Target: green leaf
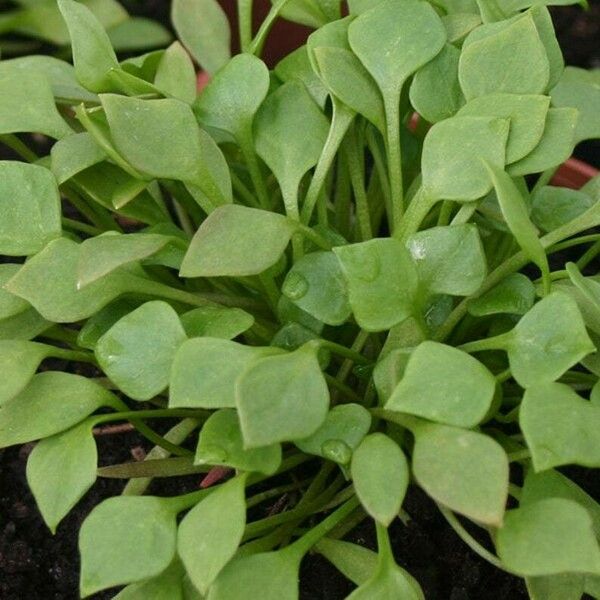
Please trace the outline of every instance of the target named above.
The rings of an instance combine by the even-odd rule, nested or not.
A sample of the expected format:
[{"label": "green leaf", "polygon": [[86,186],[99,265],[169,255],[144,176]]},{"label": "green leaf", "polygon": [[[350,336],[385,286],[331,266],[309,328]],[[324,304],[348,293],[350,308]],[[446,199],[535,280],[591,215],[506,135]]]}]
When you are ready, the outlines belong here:
[{"label": "green leaf", "polygon": [[265,100],[255,117],[254,128],[256,151],[272,171],[281,188],[287,213],[294,218],[298,218],[297,195],[300,181],[309,169],[315,166],[320,156],[329,131],[329,122],[309,94],[304,85],[298,82],[290,82],[283,85]]},{"label": "green leaf", "polygon": [[248,365],[262,357],[281,352],[273,348],[253,347],[226,340],[207,337],[189,339],[181,345],[174,357],[170,380],[170,407],[210,408],[220,408],[235,407],[235,381]]},{"label": "green leaf", "polygon": [[377,567],[377,554],[371,550],[357,544],[335,539],[323,538],[314,548],[315,551],[322,555],[330,562],[348,579],[354,583],[360,585],[368,580],[373,574]]},{"label": "green leaf", "polygon": [[498,527],[502,523],[508,492],[508,459],[502,447],[489,436],[471,431],[443,425],[420,423],[415,429],[415,444],[413,453],[412,468],[416,480],[430,497],[454,511],[464,515],[477,522]]},{"label": "green leaf", "polygon": [[529,577],[526,579],[527,591],[531,600],[580,600],[584,592],[584,585],[585,579],[583,575],[569,574],[562,574],[560,575],[538,577]]},{"label": "green leaf", "polygon": [[192,241],[182,264],[180,274],[185,277],[240,276],[259,274],[275,264],[280,258],[288,244],[295,229],[294,224],[283,216],[272,212],[235,205],[227,205],[218,208],[204,221]]},{"label": "green leaf", "polygon": [[10,317],[0,320],[0,340],[28,340],[32,339],[53,325],[44,319],[33,307]]},{"label": "green leaf", "polygon": [[433,227],[412,235],[407,242],[407,247],[416,265],[420,285],[429,294],[445,294],[459,296],[471,295],[479,289],[487,273],[486,259],[477,227],[470,224],[451,226]]},{"label": "green leaf", "polygon": [[117,321],[137,308],[142,302],[130,299],[122,298],[113,302],[101,309],[89,318],[80,330],[77,339],[77,343],[80,347],[94,350],[98,341]]},{"label": "green leaf", "polygon": [[[184,594],[184,571],[183,567],[179,561],[175,560],[170,567],[169,567],[159,575],[141,582],[129,585],[115,596],[113,600],[146,600],[150,598],[153,600],[192,600]],[[193,600],[201,600],[199,595]]]},{"label": "green leaf", "polygon": [[537,473],[532,469],[528,469],[522,491],[520,502],[521,507],[549,497],[562,498],[577,502],[587,510],[591,516],[593,521],[594,531],[597,538],[600,538],[600,504],[597,502],[571,480],[559,472],[552,469]]},{"label": "green leaf", "polygon": [[482,161],[487,161],[501,170],[505,163],[505,149],[509,132],[509,120],[484,117],[454,117],[435,124],[428,132],[424,143],[422,161],[423,186],[427,194],[436,199],[446,199],[461,202],[482,198],[493,188],[488,173]]},{"label": "green leaf", "polygon": [[245,449],[238,417],[236,411],[228,409],[223,409],[212,414],[203,425],[199,438],[194,463],[226,466],[239,470],[250,472],[259,472],[270,476],[278,469],[282,458],[281,448],[279,444],[250,449]]},{"label": "green leaf", "polygon": [[122,266],[139,261],[156,253],[171,241],[171,237],[155,234],[137,233],[122,235],[111,232],[87,239],[79,246],[78,275],[77,287],[81,289],[107,275]]},{"label": "green leaf", "polygon": [[[480,96],[496,93],[525,94],[542,94],[546,89],[550,80],[550,68],[547,54],[530,13],[498,32],[482,38],[476,30],[470,34],[464,44],[459,63],[459,78],[462,89],[468,100]],[[470,41],[475,34],[477,41]]]},{"label": "green leaf", "polygon": [[531,217],[532,221],[545,232],[550,232],[580,216],[595,204],[596,200],[584,193],[573,189],[551,186],[544,186],[536,191],[532,196]]},{"label": "green leaf", "polygon": [[60,198],[56,182],[51,172],[42,167],[14,161],[0,161],[0,253],[11,256],[24,256],[34,254],[44,248],[49,241],[60,236],[62,231]]},{"label": "green leaf", "polygon": [[206,306],[194,309],[180,316],[181,322],[188,337],[207,337],[220,338],[229,340],[234,338],[243,333],[252,327],[255,321],[254,317],[249,313],[241,309],[235,308],[228,308],[217,306]]},{"label": "green leaf", "polygon": [[80,172],[108,158],[103,149],[99,146],[88,132],[82,132],[67,136],[55,143],[51,150],[51,169],[58,183],[62,184]]},{"label": "green leaf", "polygon": [[69,0],[58,0],[58,5],[69,31],[77,79],[84,87],[93,92],[112,91],[113,85],[108,75],[111,69],[118,69],[119,65],[108,35],[92,12],[82,3]]},{"label": "green leaf", "polygon": [[29,64],[19,63],[15,60],[7,61],[2,60],[0,64],[0,89],[12,91],[2,94],[0,101],[0,134],[32,132],[45,134],[55,139],[59,139],[72,134],[72,130],[62,118],[56,108],[51,88],[48,79],[35,70],[28,68]]},{"label": "green leaf", "polygon": [[513,236],[528,258],[538,266],[545,281],[549,283],[550,272],[547,255],[538,237],[538,232],[529,218],[527,203],[511,177],[502,170],[486,162],[503,216]]},{"label": "green leaf", "polygon": [[361,243],[334,248],[347,281],[350,305],[358,324],[367,331],[384,331],[401,322],[413,314],[414,308],[414,299],[418,282],[416,269],[407,250],[400,241],[390,238],[380,238]]},{"label": "green leaf", "polygon": [[[551,498],[530,504],[506,513],[504,526],[499,529],[496,540],[499,555],[505,565],[512,571],[524,576],[541,576],[568,573],[585,573],[600,574],[600,549],[593,533],[591,518],[585,509],[575,502],[559,498]],[[555,551],[560,547],[560,552]]]},{"label": "green leaf", "polygon": [[201,594],[205,594],[222,569],[233,557],[242,539],[246,522],[245,488],[246,476],[238,476],[226,483],[210,494],[187,513],[179,526],[177,540],[177,549],[191,581]]},{"label": "green leaf", "polygon": [[410,87],[410,100],[417,112],[429,122],[434,123],[454,116],[465,102],[458,78],[458,68],[460,51],[455,47],[447,43],[440,53],[432,60],[416,72]]},{"label": "green leaf", "polygon": [[[327,0],[289,0],[282,5],[281,16],[290,21],[314,28],[324,25],[328,19],[321,5],[327,3]],[[339,19],[339,7],[340,1],[334,0],[334,4],[338,5],[337,14]],[[271,0],[274,5],[276,0]]]},{"label": "green leaf", "polygon": [[0,340],[0,365],[4,375],[0,383],[0,406],[13,398],[25,388],[37,370],[42,360],[49,355],[49,347],[39,344],[27,341],[7,339],[8,340]]},{"label": "green leaf", "polygon": [[3,287],[21,268],[21,264],[5,263],[0,265],[0,321],[19,314],[30,308],[29,303],[19,297],[12,294]]},{"label": "green leaf", "polygon": [[528,312],[533,306],[535,299],[535,287],[529,278],[520,273],[513,273],[505,278],[497,285],[481,296],[469,301],[468,306],[469,313],[477,317],[482,317],[502,313],[522,315]]},{"label": "green leaf", "polygon": [[404,375],[387,402],[386,409],[415,415],[429,420],[459,427],[471,428],[480,423],[488,412],[495,394],[496,384],[494,376],[483,364],[464,352],[450,346],[426,340],[418,346],[410,356]]},{"label": "green leaf", "polygon": [[510,175],[517,176],[541,172],[561,164],[571,156],[575,145],[574,135],[578,118],[577,110],[570,108],[551,108],[548,112],[543,136],[537,147],[526,157],[514,163],[507,168]]},{"label": "green leaf", "polygon": [[435,57],[444,47],[446,36],[445,29],[434,9],[427,3],[414,0],[407,0],[400,3],[393,0],[386,0],[359,15],[350,25],[348,35],[352,49],[376,81],[384,96],[399,96],[400,90],[408,77]]},{"label": "green leaf", "polygon": [[307,46],[303,45],[290,53],[279,62],[274,70],[277,77],[284,83],[291,81],[298,81],[302,82],[317,105],[323,110],[328,96],[328,91],[323,84],[322,80],[313,68],[309,56]]},{"label": "green leaf", "polygon": [[463,40],[474,29],[481,25],[481,17],[479,14],[465,13],[456,13],[452,14],[443,15],[441,19],[446,29],[449,44],[454,44]]},{"label": "green leaf", "polygon": [[315,47],[314,53],[319,75],[331,93],[354,111],[360,114],[377,127],[380,132],[385,132],[385,116],[382,96],[374,80],[355,55],[345,48],[331,47]]},{"label": "green leaf", "polygon": [[575,143],[588,139],[600,138],[600,88],[598,84],[597,77],[594,72],[579,68],[569,66],[565,70],[559,82],[550,92],[553,105],[557,107],[569,107],[576,108],[579,112],[579,117],[575,133]]},{"label": "green leaf", "polygon": [[298,600],[298,581],[299,561],[296,553],[285,550],[246,555],[233,560],[225,567],[211,587],[206,600],[250,600],[258,598],[262,600]]},{"label": "green leaf", "polygon": [[[176,99],[143,100],[110,94],[101,97],[115,147],[131,165],[153,177],[186,181],[200,183],[202,164],[201,134],[190,106]],[[220,198],[209,198],[217,204],[222,203]]]},{"label": "green leaf", "polygon": [[179,38],[194,58],[208,73],[213,74],[221,67],[226,64],[230,57],[230,29],[227,17],[223,10],[215,0],[174,0],[171,6],[171,19]]},{"label": "green leaf", "polygon": [[459,116],[473,116],[492,117],[510,119],[510,129],[506,151],[506,163],[511,164],[523,158],[532,152],[541,140],[545,129],[546,119],[550,104],[550,100],[547,96],[537,95],[492,94],[472,99],[458,112]]},{"label": "green leaf", "polygon": [[292,352],[264,358],[251,362],[235,383],[235,396],[245,447],[252,448],[269,445],[277,442],[298,440],[312,435],[325,421],[329,406],[329,391],[317,357],[317,348],[310,343]]},{"label": "green leaf", "polygon": [[122,274],[116,273],[110,275],[79,290],[77,286],[77,273],[80,245],[65,238],[60,238],[51,242],[40,252],[29,260],[5,286],[8,291],[26,300],[35,307],[44,318],[57,323],[62,322],[66,323],[79,321],[92,315],[126,290],[126,282]]},{"label": "green leaf", "polygon": [[584,357],[594,351],[595,347],[587,334],[582,317],[575,300],[561,292],[554,292],[541,300],[522,318],[514,329],[507,334],[506,345],[511,371],[518,383],[525,388],[554,381]]},{"label": "green leaf", "polygon": [[331,252],[315,252],[306,255],[296,262],[288,273],[282,287],[282,293],[303,310],[318,320],[330,325],[339,325],[345,322],[351,313],[346,282],[336,255]]},{"label": "green leaf", "polygon": [[96,444],[92,433],[93,421],[85,421],[78,426],[43,440],[36,445],[27,461],[27,480],[43,519],[54,534],[57,526],[96,481],[97,457]]},{"label": "green leaf", "polygon": [[370,429],[371,423],[370,413],[361,405],[349,403],[333,407],[329,412],[323,424],[309,437],[296,441],[296,446],[306,453],[327,458],[345,466],[350,460],[353,452],[359,445]]},{"label": "green leaf", "polygon": [[266,96],[269,88],[269,72],[265,64],[258,58],[249,54],[241,54],[234,57],[222,68],[214,76],[198,97],[194,105],[194,111],[199,121],[202,125],[225,131],[234,136],[238,142],[252,145],[252,126],[255,115]]},{"label": "green leaf", "polygon": [[101,367],[107,375],[122,391],[135,400],[149,400],[163,391],[168,386],[172,362],[176,352],[187,338],[177,314],[168,303],[160,301],[152,301],[144,304],[118,321],[99,339],[95,349],[96,356]]},{"label": "green leaf", "polygon": [[528,388],[525,393],[519,413],[519,422],[532,456],[533,464],[536,471],[540,471],[565,464],[577,464],[590,467],[600,467],[600,408],[581,398],[565,384],[549,383]]},{"label": "green leaf", "polygon": [[352,479],[356,493],[363,507],[369,515],[385,526],[389,526],[399,512],[409,483],[409,469],[407,461],[400,447],[387,436],[381,433],[375,433],[366,437],[355,450],[352,457],[351,469]]},{"label": "green leaf", "polygon": [[194,66],[187,52],[179,42],[173,42],[166,50],[158,66],[154,82],[157,88],[164,92],[169,96],[190,104],[193,103],[196,97],[196,74]]},{"label": "green leaf", "polygon": [[100,407],[115,407],[117,400],[114,395],[91,380],[81,376],[59,372],[48,371],[34,376],[22,392],[0,407],[0,448],[28,442],[51,436],[66,430],[80,422]]},{"label": "green leaf", "polygon": [[151,48],[161,48],[169,44],[172,39],[170,32],[164,27],[156,21],[142,17],[130,17],[125,20],[107,29],[107,34],[114,49],[118,52],[124,52],[139,51]]},{"label": "green leaf", "polygon": [[87,597],[98,591],[115,586],[144,580],[158,575],[167,568],[175,556],[176,548],[176,514],[172,509],[167,499],[152,497],[121,496],[110,498],[97,505],[82,524],[79,535],[79,549],[81,556],[81,575],[80,588],[82,597]]}]

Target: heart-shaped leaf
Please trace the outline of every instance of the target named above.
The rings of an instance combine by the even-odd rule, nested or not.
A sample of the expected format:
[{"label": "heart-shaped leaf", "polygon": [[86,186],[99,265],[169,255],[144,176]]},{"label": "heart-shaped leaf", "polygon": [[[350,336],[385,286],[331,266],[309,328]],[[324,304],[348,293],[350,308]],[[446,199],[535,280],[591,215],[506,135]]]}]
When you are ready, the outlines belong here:
[{"label": "heart-shaped leaf", "polygon": [[496,383],[494,376],[484,365],[469,355],[455,348],[435,342],[427,341],[420,344],[411,354],[402,378],[387,402],[386,409],[415,415],[429,420],[465,428],[473,427],[482,421],[490,407],[495,393]]},{"label": "heart-shaped leaf", "polygon": [[509,130],[509,122],[504,119],[481,117],[454,117],[435,124],[428,132],[423,147],[422,165],[423,185],[428,194],[435,199],[447,199],[462,202],[483,198],[493,187],[482,159],[502,170],[505,163],[505,151]]},{"label": "heart-shaped leaf", "polygon": [[277,470],[281,462],[281,448],[279,444],[249,449],[244,448],[242,435],[236,410],[224,409],[212,414],[202,427],[195,456],[195,464],[205,464],[226,466],[248,472],[259,472],[271,475]]},{"label": "heart-shaped leaf", "polygon": [[[459,78],[462,89],[467,99],[494,93],[529,94],[542,94],[546,89],[550,80],[550,68],[547,54],[538,32],[532,16],[528,14],[496,33],[483,37],[475,30],[465,41],[461,54],[459,68]],[[469,41],[473,35],[478,35],[476,41]]]},{"label": "heart-shaped leaf", "polygon": [[583,192],[567,188],[552,186],[544,186],[536,191],[532,196],[531,209],[531,220],[546,233],[552,231],[568,223],[585,212],[597,202],[590,196]]},{"label": "heart-shaped leaf", "polygon": [[387,436],[381,433],[375,433],[365,437],[352,455],[351,472],[355,490],[362,505],[369,515],[387,527],[399,513],[409,482],[409,469],[407,461],[400,447]]},{"label": "heart-shaped leaf", "polygon": [[307,171],[315,165],[319,159],[329,130],[329,123],[309,94],[304,85],[298,82],[290,82],[283,85],[266,99],[259,110],[254,121],[254,130],[256,151],[269,167],[279,183],[288,215],[294,218],[298,218],[297,194],[300,181]]},{"label": "heart-shaped leaf", "polygon": [[184,277],[237,276],[259,274],[275,264],[284,252],[295,229],[294,224],[283,216],[272,212],[235,205],[226,205],[215,210],[202,224],[192,241],[182,264],[180,274]]},{"label": "heart-shaped leaf", "polygon": [[179,42],[173,42],[166,50],[158,66],[154,82],[155,86],[169,96],[190,104],[192,104],[196,98],[196,75],[194,66],[187,52]]},{"label": "heart-shaped leaf", "polygon": [[113,85],[108,75],[111,69],[118,69],[119,65],[110,41],[101,24],[87,6],[81,3],[70,0],[58,0],[58,5],[69,31],[77,79],[84,87],[93,92],[112,91]]},{"label": "heart-shaped leaf", "polygon": [[519,423],[531,452],[534,468],[539,471],[567,464],[576,464],[592,467],[600,467],[600,408],[583,399],[567,386],[562,384],[551,383],[527,388],[519,412]]},{"label": "heart-shaped leaf", "polygon": [[235,308],[228,308],[217,306],[198,307],[180,316],[181,322],[188,337],[209,337],[226,339],[230,340],[250,329],[254,323],[254,317],[244,310]]},{"label": "heart-shaped leaf", "polygon": [[135,400],[149,400],[163,391],[168,386],[172,362],[176,352],[187,338],[177,314],[169,304],[161,301],[152,301],[144,304],[118,321],[99,339],[95,349],[96,356],[101,367],[107,375],[122,391]]},{"label": "heart-shaped leaf", "polygon": [[51,531],[55,533],[57,526],[93,484],[96,480],[97,460],[96,444],[92,433],[93,421],[88,420],[71,429],[44,439],[35,446],[27,461],[27,480],[41,514]]},{"label": "heart-shaped leaf", "polygon": [[235,385],[236,406],[238,410],[245,447],[252,448],[264,446],[283,441],[291,441],[305,438],[313,434],[324,422],[329,408],[329,391],[318,361],[316,347],[310,343],[292,352],[264,358],[251,363],[238,379]]},{"label": "heart-shaped leaf", "polygon": [[358,324],[367,331],[383,331],[401,322],[413,314],[414,308],[414,298],[417,286],[417,272],[408,252],[401,242],[392,238],[380,238],[361,243],[337,247],[334,251],[339,260],[348,285],[349,301]]},{"label": "heart-shaped leaf", "polygon": [[550,104],[550,100],[547,96],[539,95],[493,94],[474,98],[461,108],[457,115],[464,116],[475,116],[505,118],[510,119],[510,131],[506,151],[506,163],[511,164],[525,157],[534,150],[542,138],[546,123],[546,118]]},{"label": "heart-shaped leaf", "polygon": [[230,57],[230,28],[227,16],[216,0],[174,0],[171,6],[171,19],[178,36],[182,42],[198,63],[209,73],[214,73],[221,67],[226,64]]},{"label": "heart-shaped leaf", "polygon": [[260,358],[280,352],[278,349],[253,347],[226,340],[207,337],[190,339],[183,343],[175,355],[170,376],[170,395],[169,406],[174,407],[207,408],[220,408],[235,407],[235,381],[249,364]]},{"label": "heart-shaped leaf", "polygon": [[[588,335],[580,312],[575,301],[564,293],[554,292],[540,301],[525,315],[508,335],[506,342],[511,371],[518,383],[525,388],[554,381],[572,366],[576,364],[584,357],[594,351],[595,347]],[[552,327],[547,327],[550,322]]]},{"label": "heart-shaped leaf", "polygon": [[454,116],[465,102],[458,78],[458,70],[460,51],[450,44],[446,44],[440,53],[432,60],[416,72],[410,87],[410,101],[420,115],[430,122],[434,123]]},{"label": "heart-shaped leaf", "polygon": [[177,538],[177,549],[191,581],[200,592],[204,594],[223,568],[233,557],[241,541],[246,521],[245,488],[246,476],[239,476],[224,484],[201,501],[187,513],[179,526]]},{"label": "heart-shaped leaf", "polygon": [[535,287],[529,278],[520,273],[514,273],[504,278],[500,283],[484,294],[479,297],[469,301],[468,308],[469,313],[477,317],[487,316],[500,313],[504,313],[522,315],[528,312],[533,306],[535,299]]},{"label": "heart-shaped leaf", "polygon": [[356,404],[344,404],[331,408],[323,424],[309,437],[296,441],[296,445],[305,453],[323,457],[345,465],[349,462],[353,452],[361,442],[368,432],[371,424],[371,415],[363,406]]},{"label": "heart-shaped leaf", "polygon": [[421,423],[414,429],[415,443],[412,460],[413,473],[417,481],[429,496],[450,509],[481,523],[498,526],[502,523],[508,491],[508,459],[502,447],[490,437],[480,433],[443,425]]},{"label": "heart-shaped leaf", "polygon": [[79,549],[81,556],[81,573],[80,590],[83,598],[101,590],[115,586],[144,580],[158,575],[167,568],[175,556],[176,548],[176,513],[171,507],[167,499],[152,497],[121,496],[110,498],[98,505],[88,516],[81,527],[79,537]]},{"label": "heart-shaped leaf", "polygon": [[465,296],[475,293],[481,285],[487,273],[486,260],[478,230],[474,225],[465,224],[452,226],[433,227],[412,235],[407,242],[407,246],[416,265],[420,285],[428,295],[443,294]]},{"label": "heart-shaped leaf", "polygon": [[179,560],[175,560],[172,565],[156,577],[137,583],[129,585],[116,595],[114,600],[142,600],[146,598],[151,598],[154,600],[201,600],[199,593],[193,588],[192,592],[196,596],[188,595],[184,592],[185,571]]},{"label": "heart-shaped leaf", "polygon": [[51,169],[58,183],[62,184],[83,170],[100,162],[107,158],[107,155],[88,132],[82,132],[66,136],[53,145],[51,152]]},{"label": "heart-shaped leaf", "polygon": [[346,321],[351,313],[346,282],[338,259],[333,252],[315,252],[306,255],[294,264],[292,268],[288,273],[282,287],[282,293],[299,307],[318,320],[330,325],[339,325]]},{"label": "heart-shaped leaf", "polygon": [[0,341],[0,366],[4,375],[0,383],[0,406],[13,398],[22,391],[34,375],[42,360],[49,355],[49,347],[37,343],[19,340],[8,339]]},{"label": "heart-shaped leaf", "polygon": [[77,375],[59,372],[48,371],[34,376],[22,392],[0,407],[0,448],[41,439],[64,431],[77,424],[100,407],[116,407],[117,399],[112,393],[87,378]]},{"label": "heart-shaped leaf", "polygon": [[21,162],[0,161],[0,253],[11,256],[27,256],[42,250],[51,240],[60,236],[62,231],[60,199],[57,184],[51,172],[42,167]]},{"label": "heart-shaped leaf", "polygon": [[[591,518],[585,509],[575,502],[559,498],[550,498],[507,512],[504,525],[499,529],[496,541],[499,555],[505,565],[512,571],[525,576],[541,576],[565,573],[583,573],[600,574],[600,549],[593,532]],[[556,552],[556,548],[561,548],[561,552]]]}]

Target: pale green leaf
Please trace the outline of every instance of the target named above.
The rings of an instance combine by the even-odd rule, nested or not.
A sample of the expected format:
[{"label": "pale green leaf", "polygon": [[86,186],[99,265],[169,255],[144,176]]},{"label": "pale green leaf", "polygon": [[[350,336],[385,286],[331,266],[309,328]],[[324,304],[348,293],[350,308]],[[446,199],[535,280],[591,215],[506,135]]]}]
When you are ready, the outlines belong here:
[{"label": "pale green leaf", "polygon": [[62,184],[80,172],[106,159],[107,155],[88,132],[82,132],[67,136],[54,144],[51,150],[51,169],[58,183]]},{"label": "pale green leaf", "polygon": [[504,279],[497,285],[484,294],[477,298],[470,300],[468,306],[469,313],[477,317],[482,317],[500,313],[504,313],[522,315],[528,312],[533,306],[535,299],[535,287],[529,278],[520,273],[513,273]]},{"label": "pale green leaf", "polygon": [[230,340],[250,329],[254,323],[254,317],[249,313],[241,309],[216,306],[206,306],[194,309],[181,315],[181,322],[188,337],[209,337],[226,339]]},{"label": "pale green leaf", "polygon": [[194,66],[187,52],[179,42],[173,42],[166,50],[158,66],[154,81],[154,85],[169,96],[180,100],[189,104],[193,103],[196,97],[196,74]]}]

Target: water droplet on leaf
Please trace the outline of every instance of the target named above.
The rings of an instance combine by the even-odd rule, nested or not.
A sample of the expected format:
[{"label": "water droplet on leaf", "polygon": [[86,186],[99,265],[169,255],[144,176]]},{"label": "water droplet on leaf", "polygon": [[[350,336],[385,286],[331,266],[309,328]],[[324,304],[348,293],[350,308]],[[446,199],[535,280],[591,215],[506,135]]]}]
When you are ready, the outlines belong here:
[{"label": "water droplet on leaf", "polygon": [[306,295],[309,287],[308,283],[305,277],[299,273],[293,271],[288,274],[283,286],[283,294],[291,300],[298,300]]}]

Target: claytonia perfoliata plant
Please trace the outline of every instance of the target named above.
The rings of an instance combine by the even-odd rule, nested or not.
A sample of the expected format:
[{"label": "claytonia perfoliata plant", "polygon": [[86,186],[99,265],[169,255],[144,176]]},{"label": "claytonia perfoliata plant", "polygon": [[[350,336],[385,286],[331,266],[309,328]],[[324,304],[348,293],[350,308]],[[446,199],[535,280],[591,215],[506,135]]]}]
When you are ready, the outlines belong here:
[{"label": "claytonia perfoliata plant", "polygon": [[[27,478],[43,517],[52,531],[99,477],[123,478],[123,494],[98,504],[80,528],[81,596],[124,585],[116,599],[292,600],[298,597],[298,568],[307,552],[319,552],[357,585],[351,599],[423,599],[419,583],[393,559],[387,528],[400,514],[408,485],[418,486],[436,503],[451,528],[476,552],[499,568],[525,578],[532,599],[600,597],[600,505],[558,469],[565,465],[600,468],[600,280],[592,267],[600,249],[600,178],[577,191],[549,186],[553,174],[581,140],[600,137],[600,74],[564,66],[546,5],[569,3],[520,0],[351,0],[344,18],[338,0],[278,0],[257,32],[251,29],[252,0],[239,0],[241,54],[231,58],[229,24],[214,0],[173,0],[172,19],[180,40],[166,49],[119,61],[105,30],[83,1],[57,0],[71,40],[74,64],[32,56],[0,61],[0,141],[23,159],[0,162],[0,254],[15,258],[0,265],[0,447],[40,440],[28,459]],[[113,422],[129,422],[155,446],[143,461],[99,467],[94,429]],[[307,43],[269,70],[258,56],[278,15],[314,27]],[[207,474],[214,484],[169,497],[148,494],[149,484],[159,478]],[[378,553],[342,539],[365,517],[376,522]],[[47,157],[35,154],[20,133],[38,133],[55,140]],[[193,58],[212,78],[198,93]],[[279,513],[264,509],[285,494]]]}]

